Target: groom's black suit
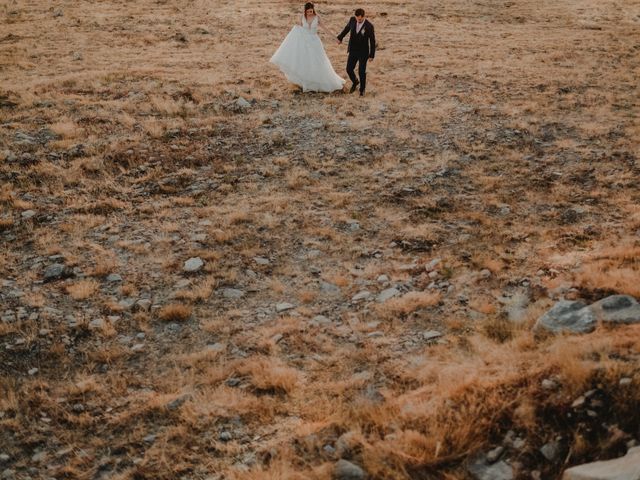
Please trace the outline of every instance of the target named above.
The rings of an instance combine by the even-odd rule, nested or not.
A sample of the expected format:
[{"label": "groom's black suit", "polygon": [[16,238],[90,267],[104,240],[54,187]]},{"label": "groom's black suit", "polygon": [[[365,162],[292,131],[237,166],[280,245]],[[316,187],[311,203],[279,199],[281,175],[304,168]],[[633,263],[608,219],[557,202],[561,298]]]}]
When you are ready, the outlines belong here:
[{"label": "groom's black suit", "polygon": [[374,27],[372,23],[365,19],[362,27],[359,33],[357,33],[357,21],[355,17],[351,17],[349,22],[337,38],[341,42],[348,32],[350,35],[348,49],[347,73],[349,77],[355,85],[358,81],[354,72],[356,64],[359,63],[359,70],[360,92],[363,93],[366,87],[366,68],[368,59],[373,59],[375,55],[376,44],[375,39]]}]

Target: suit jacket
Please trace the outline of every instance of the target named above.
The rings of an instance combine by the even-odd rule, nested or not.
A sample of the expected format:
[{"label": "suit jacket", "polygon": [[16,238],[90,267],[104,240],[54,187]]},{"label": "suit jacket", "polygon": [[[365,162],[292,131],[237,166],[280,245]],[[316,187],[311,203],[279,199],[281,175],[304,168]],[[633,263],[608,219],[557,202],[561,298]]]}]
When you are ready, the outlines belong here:
[{"label": "suit jacket", "polygon": [[348,52],[361,56],[367,56],[372,59],[375,57],[376,42],[375,39],[374,27],[372,23],[365,19],[364,24],[359,34],[356,30],[357,21],[355,17],[351,17],[348,23],[337,38],[341,43],[346,34],[350,33],[348,48]]}]

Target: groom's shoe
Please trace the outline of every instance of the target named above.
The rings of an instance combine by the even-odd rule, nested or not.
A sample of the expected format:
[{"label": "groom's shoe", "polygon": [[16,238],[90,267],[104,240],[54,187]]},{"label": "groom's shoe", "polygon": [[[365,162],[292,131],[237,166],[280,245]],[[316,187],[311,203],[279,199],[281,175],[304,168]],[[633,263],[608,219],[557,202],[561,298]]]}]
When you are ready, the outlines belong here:
[{"label": "groom's shoe", "polygon": [[358,81],[357,81],[352,84],[349,94],[350,93],[354,93],[357,88],[360,82]]}]

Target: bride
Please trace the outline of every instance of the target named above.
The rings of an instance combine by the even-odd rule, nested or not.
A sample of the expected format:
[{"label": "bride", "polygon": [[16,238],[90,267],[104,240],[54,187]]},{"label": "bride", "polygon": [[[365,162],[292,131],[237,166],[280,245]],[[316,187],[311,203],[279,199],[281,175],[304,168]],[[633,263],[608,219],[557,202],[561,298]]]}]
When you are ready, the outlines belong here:
[{"label": "bride", "polygon": [[342,89],[345,82],[334,70],[318,35],[319,17],[316,13],[313,3],[309,2],[305,4],[301,25],[294,26],[272,57],[270,61],[279,67],[289,81],[302,87],[304,92],[310,91],[329,92]]}]

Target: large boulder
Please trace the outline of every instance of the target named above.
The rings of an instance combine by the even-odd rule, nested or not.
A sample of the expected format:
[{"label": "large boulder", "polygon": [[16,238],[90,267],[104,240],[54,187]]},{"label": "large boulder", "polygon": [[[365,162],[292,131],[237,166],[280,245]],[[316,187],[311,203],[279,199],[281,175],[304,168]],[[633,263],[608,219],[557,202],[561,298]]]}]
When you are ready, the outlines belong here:
[{"label": "large boulder", "polygon": [[595,462],[574,467],[566,470],[563,476],[563,480],[640,480],[640,447],[636,447],[629,450],[625,456],[617,459],[612,460]]},{"label": "large boulder", "polygon": [[635,298],[627,295],[613,295],[600,300],[591,305],[590,307],[598,319],[606,324],[625,324],[640,323],[640,305]]},{"label": "large boulder", "polygon": [[562,300],[558,302],[548,311],[538,319],[534,327],[535,331],[547,330],[553,333],[588,333],[593,331],[596,326],[596,317],[592,309],[582,302],[578,301],[572,301]]}]

